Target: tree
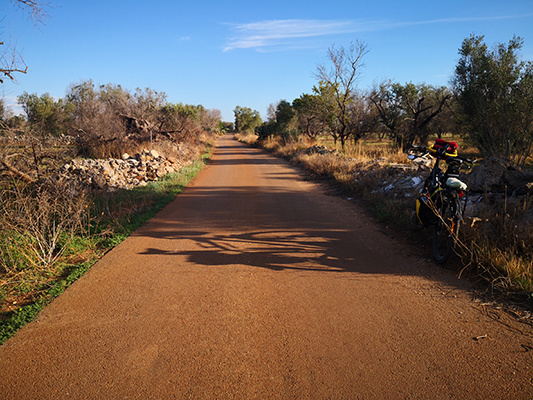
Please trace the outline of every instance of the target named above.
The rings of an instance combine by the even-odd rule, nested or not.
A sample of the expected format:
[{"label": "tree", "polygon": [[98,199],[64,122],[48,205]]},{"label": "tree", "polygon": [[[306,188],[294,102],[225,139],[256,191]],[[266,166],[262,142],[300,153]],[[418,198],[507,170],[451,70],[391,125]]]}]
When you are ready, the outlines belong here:
[{"label": "tree", "polygon": [[234,110],[235,120],[235,130],[240,133],[249,133],[254,131],[256,127],[260,126],[262,122],[259,112],[250,108],[237,106]]},{"label": "tree", "polygon": [[[14,46],[9,43],[6,45],[5,41],[0,40],[0,46],[6,46],[0,54],[0,76],[5,78],[6,77],[13,81],[15,73],[27,73],[28,68],[25,64],[22,58]],[[13,3],[20,9],[27,12],[35,25],[43,24],[48,16],[46,9],[49,5],[49,4],[40,0],[12,0]],[[0,77],[0,83],[3,83],[3,79]]]},{"label": "tree", "polygon": [[401,143],[400,132],[401,131],[402,111],[401,106],[398,104],[397,99],[392,90],[392,81],[384,82],[373,88],[369,97],[370,100],[374,105],[378,113],[380,121],[396,144]]},{"label": "tree", "polygon": [[414,143],[417,139],[420,143],[425,144],[431,132],[428,128],[430,123],[443,109],[450,96],[449,91],[444,87],[435,87],[430,85],[407,83],[403,85],[396,83],[391,87],[402,108],[407,126],[407,134],[404,141],[404,146]]},{"label": "tree", "polygon": [[436,127],[435,120],[442,111],[452,95],[446,87],[436,87],[431,85],[407,83],[403,84],[389,82],[380,84],[379,88],[374,88],[369,98],[376,108],[381,122],[389,131],[389,135],[394,141],[397,146],[407,146],[417,141],[423,144],[427,142],[429,136],[433,133],[432,128]]},{"label": "tree", "polygon": [[367,95],[363,95],[362,93],[355,93],[352,97],[352,101],[348,108],[349,122],[349,129],[354,143],[363,138],[367,135],[376,132],[378,125],[378,116],[375,107],[373,107]]},{"label": "tree", "polygon": [[61,99],[56,100],[47,93],[40,96],[36,94],[29,94],[25,91],[22,95],[18,96],[18,102],[22,107],[27,117],[28,122],[32,131],[44,137],[48,135],[57,136],[67,133],[71,109],[70,105]]},{"label": "tree", "polygon": [[4,98],[0,98],[0,132],[4,132],[8,127],[7,123],[8,115],[8,109],[5,104]]},{"label": "tree", "polygon": [[314,138],[318,135],[327,131],[329,127],[325,121],[328,119],[323,116],[325,110],[321,103],[321,98],[316,94],[312,95],[308,94],[302,94],[300,97],[294,100],[292,105],[296,112],[298,121],[298,128],[300,132],[311,138]]},{"label": "tree", "polygon": [[497,44],[491,51],[484,42],[484,37],[472,35],[464,40],[459,51],[460,57],[451,82],[461,110],[459,122],[485,157],[495,156],[508,159],[516,165],[523,166],[533,149],[533,88],[533,65],[531,61],[526,62],[519,59],[518,51],[522,48],[523,40],[515,36],[506,44]]},{"label": "tree", "polygon": [[367,45],[358,41],[351,44],[350,48],[347,50],[341,46],[338,50],[333,46],[328,49],[328,57],[332,65],[329,69],[323,65],[319,65],[316,75],[319,80],[319,87],[317,93],[324,96],[330,110],[330,125],[334,134],[335,139],[339,139],[343,148],[347,139],[352,132],[350,128],[350,123],[349,108],[352,103],[358,79],[360,76],[360,69],[364,66],[362,59],[368,52]]},{"label": "tree", "polygon": [[259,137],[260,141],[272,136],[277,136],[286,142],[297,138],[298,134],[296,112],[292,105],[285,100],[281,100],[275,104],[277,105],[272,104],[269,106],[268,113],[268,121],[255,129]]},{"label": "tree", "polygon": [[197,138],[200,134],[201,130],[201,116],[202,110],[206,110],[201,106],[196,106],[180,103],[166,103],[161,109],[161,118],[160,116],[161,126],[158,128],[160,132],[175,141],[180,142]]}]

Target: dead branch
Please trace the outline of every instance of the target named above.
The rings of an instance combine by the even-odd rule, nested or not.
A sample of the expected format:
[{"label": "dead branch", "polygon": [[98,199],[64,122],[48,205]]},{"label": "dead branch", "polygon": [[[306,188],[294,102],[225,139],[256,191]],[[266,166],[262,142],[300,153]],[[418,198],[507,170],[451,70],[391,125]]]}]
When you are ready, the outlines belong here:
[{"label": "dead branch", "polygon": [[0,158],[0,164],[2,164],[11,174],[16,176],[23,180],[24,182],[29,183],[33,183],[36,181],[32,177],[25,173],[15,168],[9,164],[6,159],[2,158]]}]

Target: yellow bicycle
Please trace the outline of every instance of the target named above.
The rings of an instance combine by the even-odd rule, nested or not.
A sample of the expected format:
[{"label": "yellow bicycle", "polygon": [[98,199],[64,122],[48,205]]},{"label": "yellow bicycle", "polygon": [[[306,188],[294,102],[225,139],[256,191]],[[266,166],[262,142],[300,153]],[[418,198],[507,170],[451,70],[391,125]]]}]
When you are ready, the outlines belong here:
[{"label": "yellow bicycle", "polygon": [[[465,213],[467,201],[467,184],[458,179],[460,170],[465,164],[472,165],[472,161],[457,154],[458,145],[454,142],[437,139],[435,143],[429,147],[417,146],[410,145],[408,159],[415,161],[420,158],[429,159],[434,158],[433,166],[430,174],[426,180],[420,196],[416,201],[416,209],[417,215],[422,225],[433,229],[433,250],[434,258],[437,263],[445,263],[451,256],[458,239],[459,231]],[[442,164],[446,164],[446,169],[441,168]]]}]

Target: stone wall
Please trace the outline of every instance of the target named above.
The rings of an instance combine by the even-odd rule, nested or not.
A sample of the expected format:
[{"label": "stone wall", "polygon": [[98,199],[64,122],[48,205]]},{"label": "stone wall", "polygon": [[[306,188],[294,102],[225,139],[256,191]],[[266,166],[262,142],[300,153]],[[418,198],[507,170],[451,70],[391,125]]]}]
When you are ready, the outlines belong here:
[{"label": "stone wall", "polygon": [[103,160],[81,159],[75,159],[61,168],[57,177],[59,180],[79,183],[83,186],[98,190],[130,189],[136,187],[145,185],[151,181],[156,181],[168,174],[179,171],[184,166],[189,165],[191,161],[178,160],[173,158],[166,158],[154,150],[145,150],[133,156],[124,153],[121,159],[107,159]]}]

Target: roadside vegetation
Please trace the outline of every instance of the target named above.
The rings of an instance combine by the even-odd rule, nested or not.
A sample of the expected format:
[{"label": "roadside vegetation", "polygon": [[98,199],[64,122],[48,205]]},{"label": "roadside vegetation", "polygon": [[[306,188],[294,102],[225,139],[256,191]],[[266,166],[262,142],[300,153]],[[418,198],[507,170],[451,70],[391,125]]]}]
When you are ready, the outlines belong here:
[{"label": "roadside vegetation", "polygon": [[[129,90],[117,84],[96,85],[91,79],[70,84],[64,98],[54,98],[48,94],[24,93],[17,98],[24,115],[16,115],[0,98],[0,344],[15,333],[18,328],[35,317],[42,308],[85,272],[103,254],[123,240],[173,199],[202,167],[209,156],[212,142],[216,136],[233,125],[222,123],[220,111],[207,109],[202,106],[169,102],[165,93],[148,88]],[[126,190],[93,176],[88,179],[77,170],[61,168],[75,159],[104,160],[118,164],[126,154],[143,170],[133,170]],[[16,75],[27,73],[27,66],[14,45],[0,41],[0,84],[5,79],[15,80]],[[27,13],[35,26],[44,24],[48,17],[49,3],[17,0],[12,3],[20,11]],[[155,171],[150,169],[154,164],[143,164],[144,154],[157,154],[174,167]],[[103,166],[99,175],[110,176],[114,171]],[[78,176],[73,179],[65,179],[69,172]]]},{"label": "roadside vegetation", "polygon": [[[348,49],[332,46],[328,53],[328,64],[319,66],[316,72],[317,86],[293,101],[281,100],[270,105],[265,122],[256,110],[239,106],[235,108],[235,124],[222,122],[220,112],[195,105],[169,102],[165,93],[139,88],[132,91],[115,84],[97,85],[90,80],[72,83],[64,98],[57,99],[48,94],[24,93],[17,99],[25,115],[15,115],[0,98],[0,344],[86,271],[103,254],[124,239],[175,197],[203,165],[213,139],[223,132],[235,130],[241,140],[256,144],[302,165],[319,177],[334,180],[351,196],[365,201],[381,221],[414,236],[418,236],[414,208],[414,193],[383,191],[383,185],[399,178],[399,164],[405,164],[405,149],[411,144],[426,144],[436,138],[452,139],[460,143],[461,153],[481,160],[495,158],[508,160],[510,169],[527,170],[533,162],[533,64],[518,59],[522,41],[519,37],[489,49],[480,35],[464,39],[459,51],[460,57],[450,87],[437,87],[423,83],[403,83],[384,81],[365,91],[356,87],[368,49],[364,43],[356,42]],[[531,191],[512,201],[506,190],[504,201],[495,201],[478,219],[485,222],[463,232],[463,245],[459,250],[464,269],[474,271],[491,283],[491,288],[508,293],[533,294],[533,217]],[[182,170],[137,188],[106,190],[75,181],[61,182],[54,178],[62,166],[76,158],[95,159],[120,159],[124,153],[135,154],[144,149],[155,150],[162,155],[187,162]],[[16,50],[8,45],[0,55],[0,83],[28,70]],[[47,16],[44,2],[27,2],[16,0],[16,4],[29,13],[38,25]]]},{"label": "roadside vegetation", "polygon": [[[0,100],[0,343],[10,337],[20,326],[33,319],[42,308],[85,272],[103,254],[124,239],[174,198],[201,168],[209,156],[212,141],[223,129],[219,110],[209,110],[197,105],[173,104],[166,101],[166,95],[148,89],[131,92],[117,85],[95,86],[90,80],[72,85],[64,99],[54,99],[47,94],[24,94],[18,98],[26,117],[12,115]],[[143,149],[154,150],[185,165],[180,171],[129,190],[119,189],[102,190],[82,181],[57,179],[60,168],[75,158],[120,159],[123,153],[136,154]]]},{"label": "roadside vegetation", "polygon": [[[411,144],[428,145],[437,138],[459,142],[459,154],[478,160],[477,165],[487,160],[498,160],[505,168],[531,181],[519,188],[509,185],[493,194],[488,188],[477,196],[488,204],[480,214],[467,221],[457,251],[462,263],[459,269],[462,274],[469,272],[489,283],[489,290],[498,294],[524,296],[530,304],[533,291],[533,177],[532,173],[533,152],[533,62],[520,60],[518,53],[523,43],[522,39],[515,37],[506,44],[498,44],[491,48],[486,45],[482,36],[472,35],[464,40],[459,50],[459,59],[449,87],[436,87],[432,85],[384,81],[365,91],[356,86],[367,49],[365,43],[355,42],[349,49],[330,47],[328,55],[329,65],[319,66],[316,73],[318,83],[309,94],[303,94],[292,102],[281,100],[270,105],[266,121],[256,121],[246,129],[236,129],[239,140],[258,145],[303,166],[317,176],[332,180],[341,186],[350,196],[364,201],[381,221],[419,240],[421,236],[413,202],[419,192],[404,187],[400,192],[388,190],[387,185],[421,174],[410,170],[405,152]],[[235,114],[235,126],[239,127],[245,109],[241,107]],[[249,110],[245,116],[249,121],[254,110]]]}]

